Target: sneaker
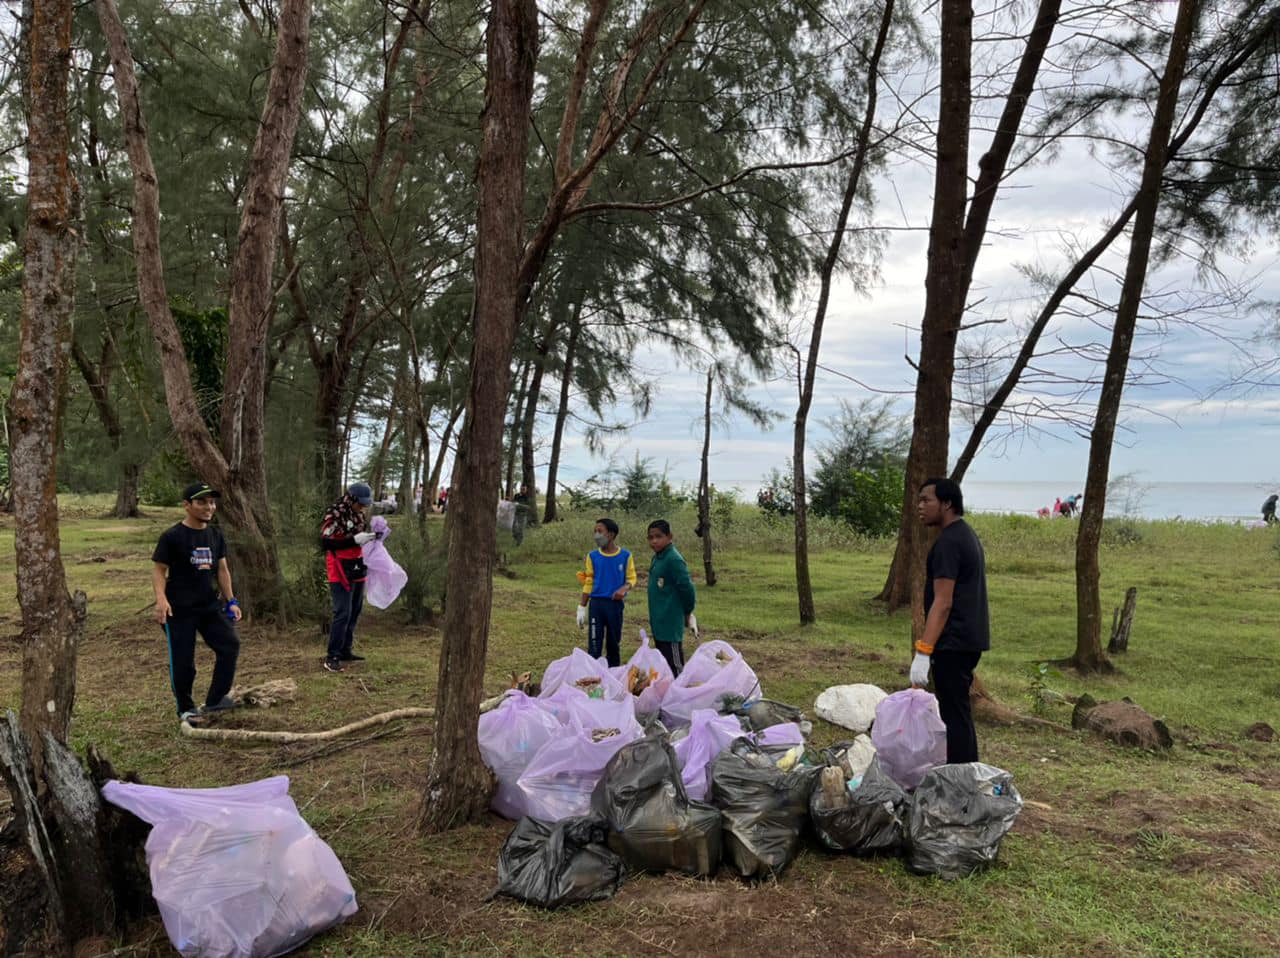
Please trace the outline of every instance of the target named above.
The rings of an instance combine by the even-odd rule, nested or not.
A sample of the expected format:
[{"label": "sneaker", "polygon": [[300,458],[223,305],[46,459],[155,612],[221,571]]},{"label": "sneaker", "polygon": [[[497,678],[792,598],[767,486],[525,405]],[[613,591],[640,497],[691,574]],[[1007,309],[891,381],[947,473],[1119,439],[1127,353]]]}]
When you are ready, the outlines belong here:
[{"label": "sneaker", "polygon": [[361,655],[350,652],[345,652],[339,656],[340,661],[345,662],[350,662],[365,661],[365,657]]},{"label": "sneaker", "polygon": [[216,704],[206,704],[201,711],[205,712],[213,712],[227,710],[237,707],[238,703],[229,696],[223,696]]},{"label": "sneaker", "polygon": [[323,666],[325,670],[336,673],[341,673],[344,669],[341,659],[336,657],[327,657],[324,661]]},{"label": "sneaker", "polygon": [[207,723],[207,718],[199,707],[180,713],[180,722],[195,727],[203,725]]}]

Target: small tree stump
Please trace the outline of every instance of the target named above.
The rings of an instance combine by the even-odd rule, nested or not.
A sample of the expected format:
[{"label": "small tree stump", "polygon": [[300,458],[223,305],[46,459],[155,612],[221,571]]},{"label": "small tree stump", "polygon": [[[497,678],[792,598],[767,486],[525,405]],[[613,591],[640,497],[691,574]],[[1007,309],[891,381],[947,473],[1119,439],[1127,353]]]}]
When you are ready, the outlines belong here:
[{"label": "small tree stump", "polygon": [[[77,755],[44,731],[42,776],[37,779],[29,746],[12,711],[0,716],[0,774],[12,800],[14,820],[0,834],[0,907],[0,955],[68,953],[76,941],[89,936],[112,935],[126,918],[152,906],[148,875],[129,866],[140,859],[142,845],[149,828],[126,813],[112,814],[99,797],[99,783],[90,778]],[[95,767],[110,767],[94,754]]]},{"label": "small tree stump", "polygon": [[1126,592],[1123,608],[1117,608],[1113,615],[1113,622],[1110,639],[1108,646],[1108,653],[1113,654],[1127,652],[1129,638],[1136,607],[1137,587],[1130,587]]},{"label": "small tree stump", "polygon": [[[17,839],[20,858],[14,865],[23,873],[6,876],[6,891],[11,887],[22,892],[22,902],[5,902],[4,954],[14,954],[47,933],[46,945],[52,949],[66,949],[67,939],[61,935],[65,922],[65,914],[56,875],[53,845],[40,812],[30,751],[13,712],[8,710],[0,720],[0,773],[11,797],[14,819],[10,831]],[[48,917],[47,926],[42,927],[46,913]],[[13,920],[20,917],[21,925]]]}]

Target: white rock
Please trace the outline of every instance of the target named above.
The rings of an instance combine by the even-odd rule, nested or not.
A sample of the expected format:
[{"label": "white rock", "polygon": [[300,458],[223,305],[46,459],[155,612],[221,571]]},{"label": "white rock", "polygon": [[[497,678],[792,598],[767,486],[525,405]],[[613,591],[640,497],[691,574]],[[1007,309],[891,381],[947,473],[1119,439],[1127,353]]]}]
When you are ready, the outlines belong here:
[{"label": "white rock", "polygon": [[830,687],[816,698],[815,711],[818,716],[832,723],[859,733],[868,731],[873,723],[877,706],[888,694],[878,687],[870,684],[854,684]]}]

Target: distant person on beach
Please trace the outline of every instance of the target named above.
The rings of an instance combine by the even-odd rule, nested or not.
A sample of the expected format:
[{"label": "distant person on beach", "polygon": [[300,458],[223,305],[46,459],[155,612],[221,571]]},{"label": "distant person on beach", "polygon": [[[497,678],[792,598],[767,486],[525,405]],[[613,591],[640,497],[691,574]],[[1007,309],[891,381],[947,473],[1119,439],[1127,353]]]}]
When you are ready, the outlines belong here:
[{"label": "distant person on beach", "polygon": [[1262,519],[1268,524],[1273,524],[1277,522],[1277,502],[1280,501],[1280,494],[1272,493],[1264,502],[1262,506]]},{"label": "distant person on beach", "polygon": [[577,613],[578,627],[588,626],[588,653],[593,658],[606,654],[609,667],[618,667],[621,663],[620,653],[625,597],[637,582],[634,560],[630,552],[616,545],[619,527],[613,518],[605,517],[596,522],[593,533],[596,548],[585,557],[584,570],[577,573],[582,586]]},{"label": "distant person on beach", "polygon": [[[156,621],[162,626],[168,644],[171,684],[180,721],[195,725],[203,723],[211,713],[234,706],[229,694],[235,678],[240,642],[233,624],[241,620],[241,610],[233,591],[224,538],[218,526],[211,524],[221,494],[204,482],[191,484],[183,491],[184,520],[163,532],[152,555]],[[204,707],[197,707],[191,695],[196,674],[195,657],[197,632],[215,653],[215,664]]]},{"label": "distant person on beach", "polygon": [[660,519],[649,523],[646,538],[654,554],[649,571],[647,587],[650,625],[659,650],[671,668],[674,676],[678,677],[684,667],[683,640],[686,626],[698,637],[697,621],[695,616],[696,592],[685,560],[674,544],[670,524]]},{"label": "distant person on beach", "polygon": [[964,506],[960,485],[949,478],[927,479],[920,487],[917,502],[918,517],[923,525],[941,529],[927,556],[924,601],[925,627],[915,646],[916,652],[909,672],[912,687],[926,687],[931,669],[941,717],[946,727],[948,764],[978,761],[978,746],[969,699],[974,673],[983,652],[990,648],[989,612],[983,548],[974,530],[963,520]]}]

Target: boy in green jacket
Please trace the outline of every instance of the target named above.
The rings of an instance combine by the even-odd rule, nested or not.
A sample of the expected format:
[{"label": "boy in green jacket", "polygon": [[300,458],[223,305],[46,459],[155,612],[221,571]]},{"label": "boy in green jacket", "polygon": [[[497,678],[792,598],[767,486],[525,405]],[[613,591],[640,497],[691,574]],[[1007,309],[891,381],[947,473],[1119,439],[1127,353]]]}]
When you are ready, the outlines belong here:
[{"label": "boy in green jacket", "polygon": [[670,666],[674,676],[679,676],[685,662],[682,643],[686,624],[697,638],[699,632],[694,613],[696,594],[686,562],[674,545],[669,522],[660,519],[650,523],[647,533],[647,540],[654,553],[649,572],[648,591],[649,621],[658,649]]}]

